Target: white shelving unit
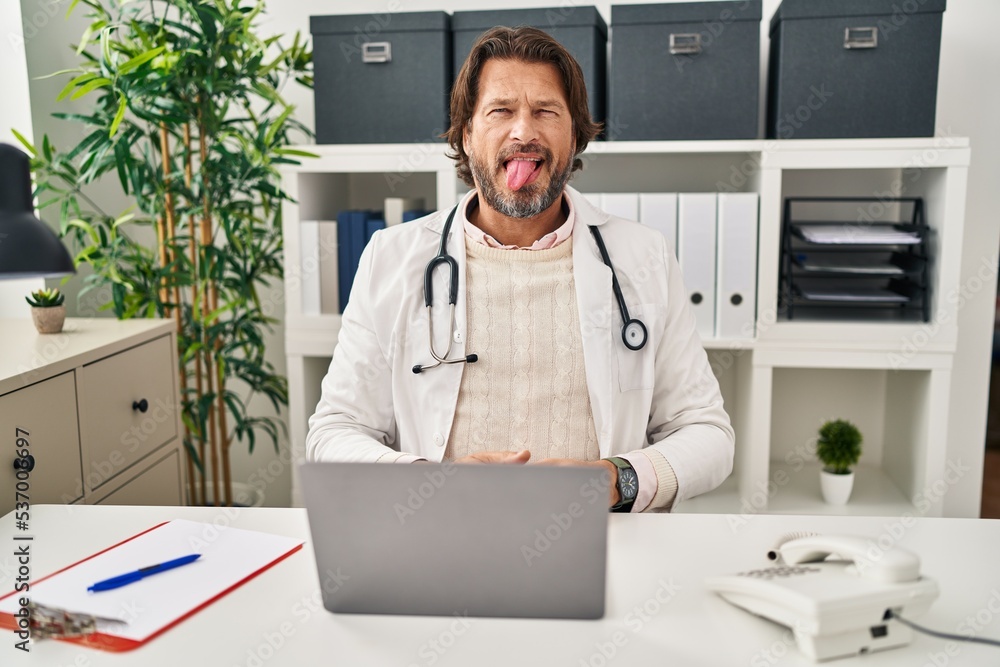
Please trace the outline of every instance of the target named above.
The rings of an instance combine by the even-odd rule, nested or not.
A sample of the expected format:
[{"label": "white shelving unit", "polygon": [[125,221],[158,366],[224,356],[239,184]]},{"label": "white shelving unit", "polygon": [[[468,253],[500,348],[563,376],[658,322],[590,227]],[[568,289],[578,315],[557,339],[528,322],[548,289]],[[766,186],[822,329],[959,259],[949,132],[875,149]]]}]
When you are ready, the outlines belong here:
[{"label": "white shelving unit", "polygon": [[[740,514],[749,512],[942,515],[942,494],[936,492],[946,474],[951,373],[957,338],[957,298],[963,248],[964,208],[970,151],[968,139],[945,137],[927,139],[667,142],[595,142],[584,153],[585,169],[570,182],[582,192],[758,192],[760,199],[756,336],[750,340],[704,340],[738,436],[733,476],[716,491],[686,502],[676,510]],[[932,322],[787,320],[778,310],[778,285],[782,202],[787,196],[923,197],[931,233]],[[319,156],[284,172],[284,187],[299,203],[285,205],[284,222],[286,257],[286,340],[290,393],[290,433],[296,460],[303,459],[307,420],[315,406],[339,329],[339,315],[303,316],[301,287],[302,275],[298,229],[300,220],[332,219],[343,208],[381,208],[385,196],[424,197],[430,209],[453,205],[464,190],[443,144],[306,146]],[[866,438],[855,493],[848,505],[834,509],[819,500],[818,468],[813,457],[816,430],[824,420],[841,417],[857,422]],[[979,507],[959,507],[957,516],[978,516]],[[293,479],[293,503],[301,503],[297,482]],[[877,201],[858,217],[879,213]]]}]

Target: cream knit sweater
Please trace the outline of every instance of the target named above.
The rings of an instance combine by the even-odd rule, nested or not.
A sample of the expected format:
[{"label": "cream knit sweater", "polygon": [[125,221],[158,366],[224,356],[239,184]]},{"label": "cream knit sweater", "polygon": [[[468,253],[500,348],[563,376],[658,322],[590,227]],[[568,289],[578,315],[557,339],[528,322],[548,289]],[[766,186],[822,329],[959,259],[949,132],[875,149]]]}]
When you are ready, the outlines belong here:
[{"label": "cream knit sweater", "polygon": [[450,460],[482,451],[530,449],[534,460],[551,457],[595,461],[601,458],[588,393],[572,266],[572,243],[566,242],[548,250],[495,249],[479,243],[466,243],[467,337],[466,350],[479,356],[478,362],[465,366],[458,398],[456,412],[445,455]]}]

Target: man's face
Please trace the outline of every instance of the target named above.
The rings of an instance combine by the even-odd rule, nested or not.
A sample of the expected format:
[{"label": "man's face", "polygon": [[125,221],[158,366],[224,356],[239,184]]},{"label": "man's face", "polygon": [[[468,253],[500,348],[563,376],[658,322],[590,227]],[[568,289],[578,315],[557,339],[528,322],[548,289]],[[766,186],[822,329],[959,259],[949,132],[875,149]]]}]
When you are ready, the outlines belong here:
[{"label": "man's face", "polygon": [[511,218],[531,218],[546,210],[559,199],[571,173],[575,150],[572,121],[559,72],[554,65],[511,60],[491,59],[481,69],[477,103],[470,126],[465,129],[464,143],[472,173],[482,201],[495,210]]}]

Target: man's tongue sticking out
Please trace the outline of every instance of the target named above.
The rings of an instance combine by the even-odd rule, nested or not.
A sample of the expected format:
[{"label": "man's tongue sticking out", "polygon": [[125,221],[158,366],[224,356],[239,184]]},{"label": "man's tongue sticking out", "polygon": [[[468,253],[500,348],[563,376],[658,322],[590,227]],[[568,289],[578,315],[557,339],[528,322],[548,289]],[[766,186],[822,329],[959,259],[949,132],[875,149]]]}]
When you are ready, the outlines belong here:
[{"label": "man's tongue sticking out", "polygon": [[507,187],[511,190],[516,191],[523,187],[534,172],[539,163],[533,160],[512,159],[506,164]]}]

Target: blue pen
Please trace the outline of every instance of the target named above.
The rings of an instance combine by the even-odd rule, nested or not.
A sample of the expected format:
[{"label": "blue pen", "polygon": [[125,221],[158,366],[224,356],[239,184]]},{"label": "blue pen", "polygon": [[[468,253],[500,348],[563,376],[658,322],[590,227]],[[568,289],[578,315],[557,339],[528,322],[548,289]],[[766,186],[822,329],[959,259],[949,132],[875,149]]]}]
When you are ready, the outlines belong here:
[{"label": "blue pen", "polygon": [[166,562],[141,568],[133,572],[100,581],[91,586],[87,590],[93,592],[99,592],[118,588],[158,573],[191,563],[200,558],[200,554],[192,554]]}]

